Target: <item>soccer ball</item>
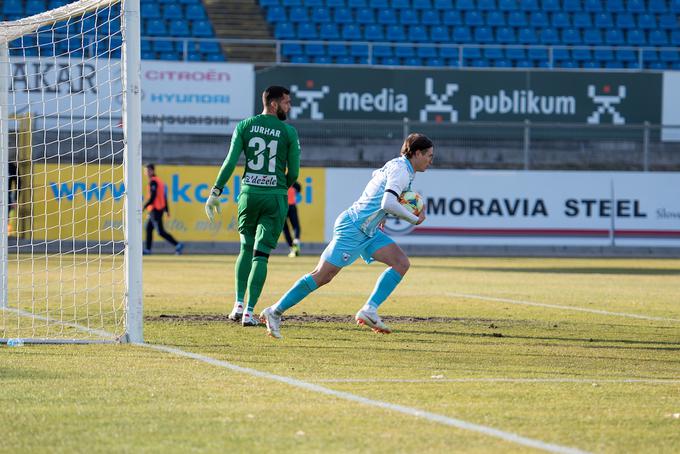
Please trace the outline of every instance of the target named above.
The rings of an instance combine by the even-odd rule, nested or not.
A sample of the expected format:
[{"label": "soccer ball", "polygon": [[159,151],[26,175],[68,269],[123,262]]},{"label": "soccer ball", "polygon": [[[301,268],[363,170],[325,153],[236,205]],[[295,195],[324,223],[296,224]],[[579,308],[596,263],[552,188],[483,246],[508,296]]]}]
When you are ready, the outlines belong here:
[{"label": "soccer ball", "polygon": [[408,211],[417,216],[419,216],[423,209],[424,205],[422,198],[419,194],[413,191],[406,191],[400,196],[399,201]]}]

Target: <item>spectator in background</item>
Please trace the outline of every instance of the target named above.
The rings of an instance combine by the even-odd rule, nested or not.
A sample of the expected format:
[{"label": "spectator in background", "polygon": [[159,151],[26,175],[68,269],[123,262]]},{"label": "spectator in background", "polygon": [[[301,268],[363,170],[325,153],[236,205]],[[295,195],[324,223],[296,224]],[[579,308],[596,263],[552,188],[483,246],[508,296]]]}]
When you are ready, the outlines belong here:
[{"label": "spectator in background", "polygon": [[155,173],[155,167],[153,163],[146,166],[146,171],[149,181],[147,197],[148,197],[144,207],[149,213],[146,225],[146,246],[142,252],[146,255],[151,254],[154,227],[158,231],[159,235],[172,244],[175,248],[175,255],[181,255],[184,244],[177,241],[172,235],[165,231],[163,224],[163,217],[164,213],[169,213],[165,184]]},{"label": "spectator in background", "polygon": [[[288,256],[291,257],[296,257],[300,255],[300,225],[296,205],[297,201],[297,197],[301,190],[301,185],[296,181],[288,190],[288,207],[287,220],[284,224],[283,232],[290,249]],[[292,237],[289,229],[288,222],[293,230],[294,237]]]},{"label": "spectator in background", "polygon": [[18,173],[16,164],[11,161],[8,164],[8,230],[8,234],[12,235],[14,233],[11,222],[12,215],[12,211],[17,212],[17,208],[19,185]]}]

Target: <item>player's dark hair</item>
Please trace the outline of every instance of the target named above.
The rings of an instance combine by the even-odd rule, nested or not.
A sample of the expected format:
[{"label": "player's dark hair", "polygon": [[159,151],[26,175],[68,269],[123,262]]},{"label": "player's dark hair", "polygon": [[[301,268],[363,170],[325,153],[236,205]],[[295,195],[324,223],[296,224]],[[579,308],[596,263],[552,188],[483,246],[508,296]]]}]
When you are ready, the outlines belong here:
[{"label": "player's dark hair", "polygon": [[155,165],[151,163],[150,163],[145,166],[147,167],[145,168],[150,169],[155,172]]},{"label": "player's dark hair", "polygon": [[289,95],[290,91],[286,88],[281,86],[270,86],[264,90],[262,94],[262,98],[263,106],[266,108],[272,101],[281,99],[285,95]]},{"label": "player's dark hair", "polygon": [[421,151],[426,150],[433,147],[433,142],[426,136],[422,134],[416,133],[411,133],[405,140],[402,146],[401,151],[401,155],[409,159],[414,155],[416,151]]}]

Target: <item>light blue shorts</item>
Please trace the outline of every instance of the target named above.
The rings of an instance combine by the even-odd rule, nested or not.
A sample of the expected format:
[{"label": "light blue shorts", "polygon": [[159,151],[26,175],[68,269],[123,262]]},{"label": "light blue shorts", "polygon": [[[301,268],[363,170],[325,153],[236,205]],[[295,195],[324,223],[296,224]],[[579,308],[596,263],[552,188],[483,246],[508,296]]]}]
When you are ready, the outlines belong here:
[{"label": "light blue shorts", "polygon": [[360,230],[352,221],[347,212],[342,212],[335,221],[333,238],[324,251],[321,256],[325,260],[334,265],[339,267],[343,267],[352,264],[360,255],[366,263],[370,263],[374,261],[372,255],[378,250],[395,242],[382,231],[378,230],[373,237],[370,237]]}]

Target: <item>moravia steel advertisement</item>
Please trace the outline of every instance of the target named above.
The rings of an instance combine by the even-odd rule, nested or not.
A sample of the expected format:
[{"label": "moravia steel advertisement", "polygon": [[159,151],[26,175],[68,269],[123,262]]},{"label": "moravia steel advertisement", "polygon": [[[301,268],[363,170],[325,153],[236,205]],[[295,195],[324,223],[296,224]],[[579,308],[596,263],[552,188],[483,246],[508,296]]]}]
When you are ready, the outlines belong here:
[{"label": "moravia steel advertisement", "polygon": [[[386,222],[385,231],[401,244],[462,245],[491,245],[612,246],[680,246],[680,173],[590,172],[542,172],[430,170],[417,175],[412,187],[424,197],[427,207],[425,223],[417,226],[393,218]],[[334,169],[326,170],[326,239],[330,240],[334,219],[358,198],[371,176],[372,169]],[[347,181],[355,182],[349,189]]]},{"label": "moravia steel advertisement", "polygon": [[520,122],[527,119],[533,122],[552,122],[621,125],[625,124],[660,123],[661,89],[661,74],[649,73],[536,71],[502,71],[324,68],[313,67],[276,67],[256,73],[256,93],[260,93],[266,86],[276,84],[291,87],[293,102],[291,119],[331,119],[401,120],[407,118],[415,121],[449,123],[482,121],[489,122]]}]

